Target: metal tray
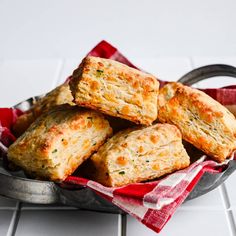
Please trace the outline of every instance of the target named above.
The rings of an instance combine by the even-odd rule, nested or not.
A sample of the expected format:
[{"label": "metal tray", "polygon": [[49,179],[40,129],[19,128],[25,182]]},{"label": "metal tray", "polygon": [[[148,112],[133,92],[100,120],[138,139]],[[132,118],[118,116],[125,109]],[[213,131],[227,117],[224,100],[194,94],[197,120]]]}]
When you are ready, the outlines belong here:
[{"label": "metal tray", "polygon": [[[114,213],[124,213],[120,209],[102,198],[89,189],[82,186],[74,190],[62,188],[57,184],[53,182],[33,180],[28,178],[21,172],[9,172],[5,169],[4,169],[2,161],[0,161],[0,195],[25,202],[39,204],[63,204],[77,207],[82,209]],[[185,84],[190,85],[210,77],[219,76],[227,76],[236,77],[236,68],[228,65],[218,64],[220,65],[212,65],[201,67],[190,72],[178,80]],[[186,201],[200,196],[214,189],[226,180],[236,168],[236,161],[232,160],[222,173],[213,174],[209,173],[205,173],[188,197]],[[39,97],[33,97],[16,105],[15,107],[26,111]]]}]

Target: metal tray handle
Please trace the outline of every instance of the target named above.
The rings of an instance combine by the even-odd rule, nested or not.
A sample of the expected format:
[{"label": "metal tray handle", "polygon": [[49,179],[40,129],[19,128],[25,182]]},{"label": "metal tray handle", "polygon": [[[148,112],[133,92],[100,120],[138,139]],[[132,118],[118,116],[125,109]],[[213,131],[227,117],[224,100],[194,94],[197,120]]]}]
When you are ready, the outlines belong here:
[{"label": "metal tray handle", "polygon": [[218,76],[227,76],[236,78],[236,67],[230,65],[220,64],[212,64],[214,65],[209,65],[201,67],[200,67],[189,72],[183,76],[177,81],[181,83],[182,83],[186,85],[192,85],[205,79]]}]

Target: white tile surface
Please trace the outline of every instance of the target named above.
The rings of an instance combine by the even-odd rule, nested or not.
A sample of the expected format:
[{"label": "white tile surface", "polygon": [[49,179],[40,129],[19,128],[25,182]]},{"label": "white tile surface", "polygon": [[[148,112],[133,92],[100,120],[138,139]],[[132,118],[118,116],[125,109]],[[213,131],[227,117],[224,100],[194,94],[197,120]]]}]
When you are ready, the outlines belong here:
[{"label": "white tile surface", "polygon": [[7,210],[0,210],[0,235],[3,236],[7,235],[7,234],[11,220],[12,219],[13,211]]},{"label": "white tile surface", "polygon": [[232,235],[236,235],[236,211],[234,208],[231,212],[230,210],[230,213],[232,217],[231,222],[231,227]]},{"label": "white tile surface", "polygon": [[72,59],[67,59],[63,61],[63,64],[61,72],[59,78],[58,76],[57,84],[61,84],[61,83],[65,82],[66,79],[71,75],[72,75],[73,71],[77,68],[81,61],[82,61],[83,57],[80,57]]},{"label": "white tile surface", "polygon": [[181,209],[202,210],[211,209],[213,210],[216,209],[223,210],[224,208],[223,200],[220,191],[218,186],[218,188],[202,196],[192,200],[185,202],[181,207]]},{"label": "white tile surface", "polygon": [[117,236],[118,224],[118,216],[113,214],[108,214],[91,212],[81,211],[66,211],[22,211],[16,232],[16,236],[32,236],[30,235],[39,236],[51,235],[53,236],[78,235],[95,236],[93,235],[102,236]]},{"label": "white tile surface", "polygon": [[211,57],[203,56],[205,57],[193,57],[192,60],[195,67],[208,65],[209,64],[228,64],[234,66],[236,66],[236,56],[232,56],[220,57],[219,56]]},{"label": "white tile surface", "polygon": [[[163,230],[159,235],[162,236],[179,236],[177,235],[186,236],[197,236],[201,235],[228,236],[231,234],[230,233],[224,211],[209,211],[203,210],[199,211],[185,210],[178,210],[174,216],[172,217]],[[138,223],[134,218],[128,217],[127,224],[127,236],[153,236],[157,234],[140,223]]]},{"label": "white tile surface", "polygon": [[59,73],[60,67],[60,60],[14,60],[12,61],[4,61],[0,66],[0,82],[1,86],[0,99],[0,107],[6,107],[14,105],[21,101],[33,96],[42,94],[50,90],[53,86],[54,81],[57,79]]},{"label": "white tile surface", "polygon": [[236,172],[234,172],[225,182],[225,184],[229,200],[230,206],[235,209],[236,209],[236,190],[235,186],[236,180]]},{"label": "white tile surface", "polygon": [[164,57],[158,58],[148,58],[147,59],[143,58],[136,58],[132,60],[135,65],[148,72],[151,73],[159,78],[159,79],[167,81],[177,81],[182,76],[191,70],[191,64],[189,58],[185,57],[170,57],[166,58]]},{"label": "white tile surface", "polygon": [[26,203],[22,203],[21,205],[21,209],[24,210],[59,210],[57,209],[64,210],[73,210],[77,209],[77,208],[70,206],[55,204],[34,204]]},{"label": "white tile surface", "polygon": [[15,208],[16,206],[17,201],[4,197],[1,197],[0,195],[0,209],[3,208]]}]

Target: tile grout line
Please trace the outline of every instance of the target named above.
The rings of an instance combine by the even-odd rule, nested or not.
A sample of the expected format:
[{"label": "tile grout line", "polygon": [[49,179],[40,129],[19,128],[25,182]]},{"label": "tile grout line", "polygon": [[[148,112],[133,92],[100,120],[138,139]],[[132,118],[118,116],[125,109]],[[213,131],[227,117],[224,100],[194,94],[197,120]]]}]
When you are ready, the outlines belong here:
[{"label": "tile grout line", "polygon": [[219,189],[220,189],[220,191],[222,198],[223,204],[225,208],[225,212],[227,220],[229,225],[230,231],[232,236],[236,236],[236,226],[235,221],[233,216],[232,211],[230,207],[230,203],[227,190],[225,185],[226,184],[222,183]]},{"label": "tile grout line", "polygon": [[118,226],[117,233],[118,231],[117,235],[120,236],[122,236],[122,229],[123,231],[122,222],[122,215],[120,214],[118,214]]},{"label": "tile grout line", "polygon": [[53,89],[58,85],[58,81],[59,81],[62,74],[63,69],[65,62],[65,60],[64,59],[60,59],[58,63],[58,67],[56,71],[55,76],[52,82],[52,89]]},{"label": "tile grout line", "polygon": [[117,235],[120,236],[126,236],[126,230],[127,222],[127,218],[126,214],[118,214],[118,231]]},{"label": "tile grout line", "polygon": [[[194,62],[194,58],[191,56],[188,57],[190,65],[192,70],[196,69],[195,63]],[[198,88],[199,82],[196,83],[195,82],[193,86],[196,88]]]},{"label": "tile grout line", "polygon": [[193,206],[195,207],[190,206],[184,207],[186,206],[181,206],[180,211],[204,211],[202,210],[211,211],[223,211],[226,209],[223,209],[219,206],[209,206],[211,207],[203,206]]},{"label": "tile grout line", "polygon": [[21,212],[21,203],[19,202],[17,202],[16,208],[13,214],[9,227],[7,234],[7,236],[14,236],[16,232],[17,227],[19,220]]},{"label": "tile grout line", "polygon": [[60,210],[61,211],[65,211],[69,210],[74,211],[78,210],[77,208],[69,207],[70,206],[66,207],[62,207],[58,206],[57,208],[57,206],[53,207],[47,206],[33,206],[31,207],[23,207],[22,206],[21,211],[33,211],[37,210],[38,211],[51,210],[56,211]]},{"label": "tile grout line", "polygon": [[190,63],[191,68],[194,69],[195,67],[194,61],[192,56],[189,56],[188,59]]},{"label": "tile grout line", "polygon": [[9,207],[5,206],[7,207],[2,207],[1,205],[0,210],[1,211],[15,211],[17,204],[17,202],[15,207]]},{"label": "tile grout line", "polygon": [[0,58],[0,66],[4,63],[4,59],[2,58]]},{"label": "tile grout line", "polygon": [[222,183],[219,188],[223,202],[224,206],[226,210],[229,210],[230,206],[230,203],[227,191],[224,183]]},{"label": "tile grout line", "polygon": [[227,210],[226,212],[230,227],[230,231],[232,236],[236,236],[236,227],[234,217],[232,211],[233,210]]}]

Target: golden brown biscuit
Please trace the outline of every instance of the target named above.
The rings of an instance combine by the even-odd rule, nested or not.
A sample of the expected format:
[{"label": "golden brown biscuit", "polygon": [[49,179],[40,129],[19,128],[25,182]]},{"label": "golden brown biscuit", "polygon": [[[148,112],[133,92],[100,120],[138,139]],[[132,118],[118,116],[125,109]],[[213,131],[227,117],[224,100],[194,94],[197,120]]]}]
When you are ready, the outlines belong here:
[{"label": "golden brown biscuit", "polygon": [[[132,183],[150,180],[189,166],[190,160],[182,144],[181,134],[177,127],[169,124],[158,124],[145,128],[128,129],[118,133],[111,138],[90,158],[86,164],[87,172],[87,176],[107,186],[120,186]],[[85,173],[84,169],[81,173]]]},{"label": "golden brown biscuit", "polygon": [[158,120],[165,123],[170,123],[176,125],[181,131],[184,139],[210,156],[216,161],[221,162],[231,155],[231,154],[236,148],[236,119],[226,108],[203,92],[178,83],[169,83],[160,90],[158,101],[159,110],[158,113]]},{"label": "golden brown biscuit", "polygon": [[13,127],[13,133],[18,137],[42,114],[45,112],[49,111],[54,106],[67,103],[73,105],[72,101],[73,99],[70,89],[68,84],[64,84],[57,87],[43,97],[38,100],[29,111],[28,111],[19,117]]},{"label": "golden brown biscuit", "polygon": [[20,167],[32,176],[41,179],[46,179],[56,181],[64,180],[68,175],[72,174],[79,165],[103,144],[107,137],[111,135],[112,131],[107,120],[103,116],[103,115],[94,111],[67,105],[59,105],[48,112],[41,115],[29,128],[25,133],[21,136],[9,147],[8,154],[9,160]]},{"label": "golden brown biscuit", "polygon": [[155,77],[149,74],[136,70],[118,62],[112,60],[89,56],[84,59],[78,69],[74,71],[72,79],[70,82],[70,86],[74,100],[77,105],[91,108],[112,116],[118,117],[132,121],[138,124],[150,125],[157,118],[157,99],[159,83]]}]

